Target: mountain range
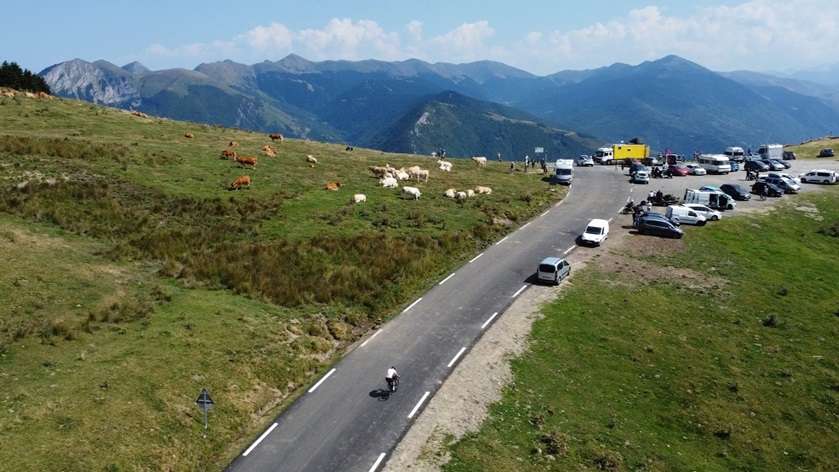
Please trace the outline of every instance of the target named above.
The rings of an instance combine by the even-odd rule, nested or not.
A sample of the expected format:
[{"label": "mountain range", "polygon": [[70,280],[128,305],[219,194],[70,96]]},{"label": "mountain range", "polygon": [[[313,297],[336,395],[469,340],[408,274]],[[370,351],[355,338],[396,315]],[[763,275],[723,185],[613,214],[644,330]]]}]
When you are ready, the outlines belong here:
[{"label": "mountain range", "polygon": [[280,60],[247,65],[229,61],[200,64],[194,70],[176,69],[153,71],[136,62],[120,67],[105,61],[88,62],[76,59],[51,66],[40,73],[56,94],[117,107],[135,109],[160,116],[353,144],[401,152],[429,152],[445,147],[451,155],[501,155],[515,159],[539,145],[552,155],[574,155],[604,144],[639,136],[656,149],[719,151],[727,145],[755,146],[764,142],[794,142],[839,131],[839,87],[746,71],[718,73],[674,55],[636,65],[618,64],[596,69],[560,72],[541,77],[501,63],[485,61],[464,64],[430,63],[414,59],[402,61],[309,61],[294,54]]}]

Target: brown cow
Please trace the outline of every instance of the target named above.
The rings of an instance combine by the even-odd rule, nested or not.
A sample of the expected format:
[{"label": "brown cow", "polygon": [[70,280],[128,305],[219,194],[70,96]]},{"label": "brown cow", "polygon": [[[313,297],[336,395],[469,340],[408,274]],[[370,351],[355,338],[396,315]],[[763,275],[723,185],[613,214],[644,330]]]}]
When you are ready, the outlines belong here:
[{"label": "brown cow", "polygon": [[189,138],[190,139],[194,137],[192,133],[185,133],[184,136],[185,138]]},{"label": "brown cow", "polygon": [[238,156],[234,158],[234,161],[245,167],[249,166],[251,167],[255,167],[257,163],[257,158],[255,157],[238,157]]},{"label": "brown cow", "polygon": [[250,187],[252,181],[251,177],[247,175],[243,175],[236,178],[231,184],[229,190],[238,190],[244,187]]},{"label": "brown cow", "polygon": [[272,146],[268,145],[264,145],[262,148],[262,152],[266,155],[270,157],[276,157],[276,151]]},{"label": "brown cow", "polygon": [[238,142],[234,141],[230,141],[228,145],[228,147],[236,147],[240,144]]},{"label": "brown cow", "polygon": [[234,151],[229,150],[225,149],[221,153],[223,159],[233,159],[235,160],[238,156],[238,154]]},{"label": "brown cow", "polygon": [[269,134],[269,138],[273,141],[279,141],[281,142],[285,139],[284,138],[282,134]]},{"label": "brown cow", "polygon": [[331,181],[333,182],[329,182],[325,185],[325,189],[328,190],[332,191],[336,191],[341,187],[341,183],[337,181]]}]

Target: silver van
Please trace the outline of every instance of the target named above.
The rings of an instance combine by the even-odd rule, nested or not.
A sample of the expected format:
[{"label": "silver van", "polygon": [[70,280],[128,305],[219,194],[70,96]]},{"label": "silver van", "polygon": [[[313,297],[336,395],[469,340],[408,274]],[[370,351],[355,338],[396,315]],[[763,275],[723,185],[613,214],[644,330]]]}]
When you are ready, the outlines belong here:
[{"label": "silver van", "polygon": [[557,284],[569,275],[571,270],[570,265],[565,259],[556,257],[547,257],[540,262],[537,271],[537,277],[539,281],[545,281]]}]

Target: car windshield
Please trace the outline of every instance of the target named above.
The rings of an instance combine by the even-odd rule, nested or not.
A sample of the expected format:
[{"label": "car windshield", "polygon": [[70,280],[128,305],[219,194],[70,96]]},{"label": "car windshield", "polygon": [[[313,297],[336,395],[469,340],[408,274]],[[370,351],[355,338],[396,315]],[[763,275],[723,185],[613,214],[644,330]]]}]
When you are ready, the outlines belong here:
[{"label": "car windshield", "polygon": [[569,169],[557,169],[557,175],[571,175],[572,171]]},{"label": "car windshield", "polygon": [[599,235],[602,234],[603,229],[600,227],[592,226],[588,226],[585,231],[586,235],[587,234]]},{"label": "car windshield", "polygon": [[555,266],[548,264],[540,264],[539,267],[539,271],[542,272],[547,272],[552,273],[556,271],[556,270]]}]

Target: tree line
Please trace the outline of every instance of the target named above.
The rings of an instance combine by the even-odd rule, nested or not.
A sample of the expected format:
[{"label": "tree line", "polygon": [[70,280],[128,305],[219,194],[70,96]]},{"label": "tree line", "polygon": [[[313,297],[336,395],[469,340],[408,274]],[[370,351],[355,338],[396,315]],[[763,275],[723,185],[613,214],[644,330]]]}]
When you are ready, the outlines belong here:
[{"label": "tree line", "polygon": [[20,67],[17,63],[4,61],[0,67],[0,87],[9,87],[17,90],[28,91],[35,93],[40,92],[50,93],[50,89],[45,80],[40,76]]}]

